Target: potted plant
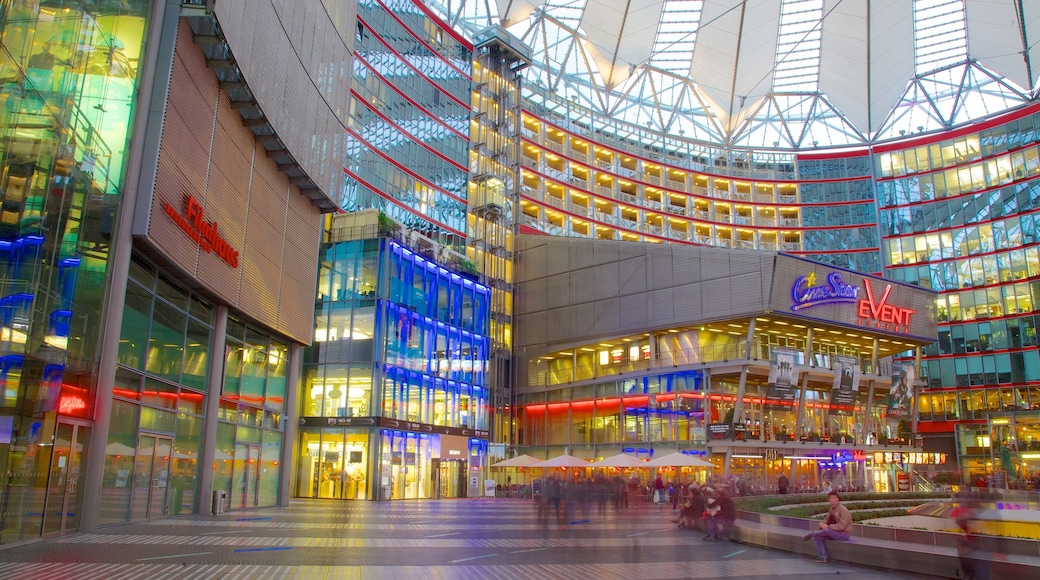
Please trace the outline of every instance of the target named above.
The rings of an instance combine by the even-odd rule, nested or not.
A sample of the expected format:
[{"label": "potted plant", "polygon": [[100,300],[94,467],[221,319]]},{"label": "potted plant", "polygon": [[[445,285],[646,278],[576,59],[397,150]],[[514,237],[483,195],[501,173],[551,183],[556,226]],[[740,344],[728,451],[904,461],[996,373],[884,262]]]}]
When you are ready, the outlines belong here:
[{"label": "potted plant", "polygon": [[459,270],[459,273],[472,279],[476,280],[479,274],[476,264],[467,258],[462,258],[456,263]]},{"label": "potted plant", "polygon": [[380,211],[377,217],[377,229],[380,236],[384,236],[392,234],[396,229],[396,223],[387,215],[384,212]]}]

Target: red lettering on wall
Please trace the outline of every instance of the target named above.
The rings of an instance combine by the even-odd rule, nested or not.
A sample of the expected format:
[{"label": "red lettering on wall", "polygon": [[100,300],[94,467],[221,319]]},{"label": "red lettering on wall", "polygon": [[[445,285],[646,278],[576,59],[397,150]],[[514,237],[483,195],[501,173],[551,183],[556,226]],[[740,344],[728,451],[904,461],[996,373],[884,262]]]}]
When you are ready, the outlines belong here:
[{"label": "red lettering on wall", "polygon": [[880,298],[876,300],[870,281],[864,280],[864,287],[868,298],[859,301],[857,313],[860,325],[886,330],[904,333],[908,333],[911,316],[917,312],[913,309],[895,306],[887,303],[892,289],[892,284],[887,284]]},{"label": "red lettering on wall", "polygon": [[184,214],[179,214],[168,201],[164,207],[164,211],[178,226],[185,233],[207,253],[214,253],[233,268],[237,268],[239,254],[218,231],[218,222],[209,222],[204,219],[204,209],[191,194],[186,196]]}]

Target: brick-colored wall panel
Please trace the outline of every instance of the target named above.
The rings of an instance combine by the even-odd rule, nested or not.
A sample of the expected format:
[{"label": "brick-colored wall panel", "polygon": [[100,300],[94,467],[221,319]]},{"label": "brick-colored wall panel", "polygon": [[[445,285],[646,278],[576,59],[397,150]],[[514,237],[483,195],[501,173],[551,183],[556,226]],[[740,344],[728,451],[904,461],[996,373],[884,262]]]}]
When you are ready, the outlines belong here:
[{"label": "brick-colored wall panel", "polygon": [[[311,341],[314,289],[321,217],[265,153],[219,88],[211,70],[207,69],[200,48],[193,43],[187,26],[182,25],[179,33],[147,238],[154,246],[201,285],[213,297],[228,304],[233,310],[305,344]],[[184,216],[184,198],[191,193],[202,206],[205,222],[218,222],[217,231],[239,254],[237,268],[231,266],[215,252],[207,253],[164,210],[168,201],[178,215]],[[268,51],[261,53],[259,62],[278,57]],[[288,266],[289,276],[282,274]]]}]

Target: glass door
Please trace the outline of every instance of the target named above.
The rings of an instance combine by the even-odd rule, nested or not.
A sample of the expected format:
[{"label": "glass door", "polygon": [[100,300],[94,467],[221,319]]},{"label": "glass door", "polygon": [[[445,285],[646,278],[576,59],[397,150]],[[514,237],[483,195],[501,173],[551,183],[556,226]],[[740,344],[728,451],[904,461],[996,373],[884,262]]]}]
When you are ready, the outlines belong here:
[{"label": "glass door", "polygon": [[58,422],[53,442],[46,500],[43,533],[47,534],[78,529],[78,514],[80,506],[80,490],[84,453],[88,443],[90,427],[64,422]]},{"label": "glass door", "polygon": [[172,438],[141,434],[139,441],[135,462],[132,497],[131,522],[161,516],[166,513],[167,492],[169,479],[172,445]]},{"label": "glass door", "polygon": [[238,508],[249,508],[258,506],[258,496],[260,472],[260,447],[256,445],[236,444],[234,475],[236,484],[231,503]]}]

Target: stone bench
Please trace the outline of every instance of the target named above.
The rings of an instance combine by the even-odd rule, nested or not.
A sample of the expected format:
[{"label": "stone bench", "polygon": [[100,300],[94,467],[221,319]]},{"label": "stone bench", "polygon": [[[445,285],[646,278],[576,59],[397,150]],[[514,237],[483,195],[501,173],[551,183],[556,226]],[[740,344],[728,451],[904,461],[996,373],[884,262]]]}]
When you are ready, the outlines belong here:
[{"label": "stone bench", "polygon": [[[874,525],[854,524],[848,541],[827,541],[827,548],[830,560],[871,567],[951,578],[963,578],[957,551],[958,534],[953,533],[889,528]],[[803,540],[804,535],[819,528],[817,520],[738,511],[738,518],[731,536],[735,541],[816,557],[815,542]],[[985,554],[993,578],[1000,574],[1016,574],[1023,578],[1040,577],[1040,541],[1008,539],[1001,542],[1006,555]]]}]

